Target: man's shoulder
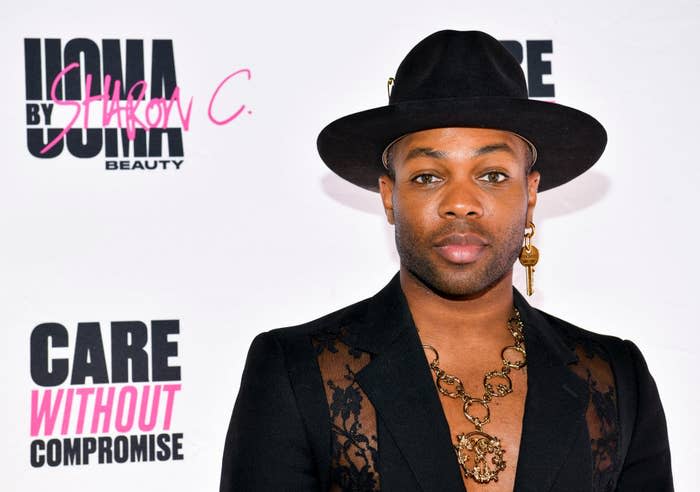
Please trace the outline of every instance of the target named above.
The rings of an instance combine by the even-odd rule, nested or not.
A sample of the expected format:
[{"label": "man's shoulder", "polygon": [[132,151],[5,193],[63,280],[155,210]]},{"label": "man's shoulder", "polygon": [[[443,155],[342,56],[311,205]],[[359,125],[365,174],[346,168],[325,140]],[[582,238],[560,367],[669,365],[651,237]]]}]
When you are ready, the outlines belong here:
[{"label": "man's shoulder", "polygon": [[539,309],[533,308],[541,315],[572,350],[582,349],[587,353],[593,352],[612,362],[624,360],[629,360],[629,355],[634,343],[614,335],[606,334],[586,329]]},{"label": "man's shoulder", "polygon": [[326,332],[336,332],[349,323],[353,323],[363,318],[366,312],[371,297],[369,297],[338,309],[315,319],[298,324],[275,328],[265,332],[275,337],[282,339],[293,339],[301,337],[307,337]]},{"label": "man's shoulder", "polygon": [[624,340],[616,336],[600,333],[586,329],[546,312],[536,308],[533,308],[547,321],[565,337],[574,338],[584,338],[603,342],[620,343]]}]

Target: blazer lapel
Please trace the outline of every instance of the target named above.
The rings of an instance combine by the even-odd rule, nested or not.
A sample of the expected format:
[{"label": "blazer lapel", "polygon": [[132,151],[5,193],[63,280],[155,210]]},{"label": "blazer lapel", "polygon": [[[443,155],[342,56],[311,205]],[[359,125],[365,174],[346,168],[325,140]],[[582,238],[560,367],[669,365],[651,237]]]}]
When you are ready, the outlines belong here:
[{"label": "blazer lapel", "polygon": [[[383,290],[370,299],[364,317],[351,323],[343,338],[348,344],[372,354],[370,362],[354,376],[372,402],[379,417],[387,428],[423,491],[465,492],[460,468],[455,457],[449,428],[409,309],[401,288],[398,273]],[[551,489],[558,473],[569,456],[576,439],[585,429],[584,413],[588,400],[588,387],[566,366],[577,359],[541,313],[529,305],[514,288],[514,301],[523,321],[528,362],[528,389],[514,490],[543,492]]]},{"label": "blazer lapel", "polygon": [[423,491],[465,492],[459,469],[451,443],[450,433],[418,335],[400,286],[397,274],[386,288],[371,300],[364,324],[349,332],[348,341],[358,347],[375,354],[370,363],[356,373],[356,380],[371,400],[379,417],[389,432],[413,473]]},{"label": "blazer lapel", "polygon": [[[573,444],[586,432],[585,413],[589,397],[587,385],[568,368],[568,364],[576,362],[577,358],[571,349],[566,346],[555,329],[540,312],[530,307],[521,294],[514,289],[514,300],[523,320],[527,354],[528,388],[515,485],[515,491],[541,492],[551,490],[564,463],[571,457]],[[582,475],[580,480],[587,480]]]}]

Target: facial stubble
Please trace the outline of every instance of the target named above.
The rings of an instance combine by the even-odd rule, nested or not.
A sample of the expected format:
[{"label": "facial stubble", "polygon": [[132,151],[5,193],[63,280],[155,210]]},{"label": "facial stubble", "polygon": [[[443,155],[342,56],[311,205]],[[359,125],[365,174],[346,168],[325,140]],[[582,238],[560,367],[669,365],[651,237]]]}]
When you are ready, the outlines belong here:
[{"label": "facial stubble", "polygon": [[[522,244],[525,225],[525,216],[521,217],[511,223],[498,237],[494,237],[475,224],[451,223],[427,237],[421,237],[399,216],[395,216],[395,240],[402,267],[428,288],[440,296],[455,299],[479,297],[510,273],[513,265],[519,255]],[[436,257],[433,250],[434,239],[456,232],[460,233],[475,232],[488,241],[483,257],[472,263],[460,265],[447,262]]]}]

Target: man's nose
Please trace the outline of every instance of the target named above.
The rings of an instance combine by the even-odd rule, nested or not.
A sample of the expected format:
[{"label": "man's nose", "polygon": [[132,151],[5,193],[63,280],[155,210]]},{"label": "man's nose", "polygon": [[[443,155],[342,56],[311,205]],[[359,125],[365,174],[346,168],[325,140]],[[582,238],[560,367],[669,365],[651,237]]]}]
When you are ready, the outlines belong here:
[{"label": "man's nose", "polygon": [[474,184],[460,182],[452,184],[445,189],[439,208],[439,215],[444,218],[452,219],[457,218],[477,218],[483,216],[483,206],[481,201],[480,192]]}]

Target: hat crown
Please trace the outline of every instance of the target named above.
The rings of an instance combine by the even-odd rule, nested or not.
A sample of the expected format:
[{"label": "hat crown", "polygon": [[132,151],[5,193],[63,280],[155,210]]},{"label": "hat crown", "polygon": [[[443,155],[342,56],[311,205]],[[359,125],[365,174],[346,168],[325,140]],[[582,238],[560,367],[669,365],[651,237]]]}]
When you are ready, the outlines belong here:
[{"label": "hat crown", "polygon": [[524,74],[518,62],[500,42],[491,36],[481,31],[466,31],[442,30],[430,35],[417,44],[406,56],[398,67],[388,103],[393,104],[413,100],[474,97],[494,97],[527,98],[528,94]]},{"label": "hat crown", "polygon": [[459,127],[496,129],[520,135],[535,146],[538,155],[533,168],[541,173],[539,192],[564,184],[583,173],[597,161],[606,146],[607,135],[602,125],[589,114],[560,104],[529,99],[524,74],[519,63],[499,41],[484,32],[443,30],[426,37],[409,52],[398,67],[387,105],[358,112],[339,118],[327,125],[318,136],[317,145],[320,156],[331,170],[348,181],[369,190],[378,191],[378,178],[387,172],[382,160],[385,148],[401,136],[429,129]]}]

